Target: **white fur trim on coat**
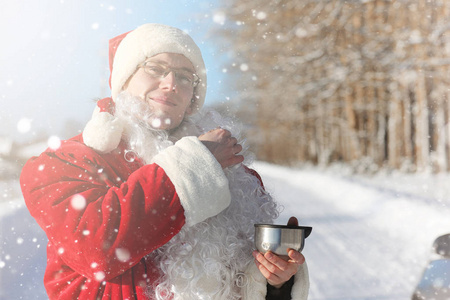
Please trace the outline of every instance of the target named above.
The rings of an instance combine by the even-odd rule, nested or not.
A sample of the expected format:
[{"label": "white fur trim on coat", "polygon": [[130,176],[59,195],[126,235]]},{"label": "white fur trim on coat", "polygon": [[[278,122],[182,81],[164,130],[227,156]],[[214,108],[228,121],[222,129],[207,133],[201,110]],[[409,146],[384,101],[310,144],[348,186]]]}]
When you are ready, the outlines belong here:
[{"label": "white fur trim on coat", "polygon": [[95,150],[102,153],[106,153],[116,149],[120,142],[122,137],[123,127],[123,123],[108,112],[100,112],[100,108],[96,107],[94,111],[93,115],[91,119],[86,125],[82,135],[84,143]]},{"label": "white fur trim on coat", "polygon": [[228,181],[220,165],[208,149],[199,141],[197,137],[184,137],[174,145],[167,148],[154,157],[154,162],[162,167],[174,185],[183,207],[185,211],[186,225],[192,226],[209,218],[216,215],[229,206],[231,198]]},{"label": "white fur trim on coat", "polygon": [[[253,261],[247,269],[245,273],[247,280],[247,284],[244,286],[242,291],[243,295],[243,300],[265,300],[267,293],[267,283],[266,279],[258,269]],[[291,291],[291,300],[305,300],[308,298],[309,288],[309,279],[308,270],[306,262],[300,265],[294,279],[294,284]]]}]

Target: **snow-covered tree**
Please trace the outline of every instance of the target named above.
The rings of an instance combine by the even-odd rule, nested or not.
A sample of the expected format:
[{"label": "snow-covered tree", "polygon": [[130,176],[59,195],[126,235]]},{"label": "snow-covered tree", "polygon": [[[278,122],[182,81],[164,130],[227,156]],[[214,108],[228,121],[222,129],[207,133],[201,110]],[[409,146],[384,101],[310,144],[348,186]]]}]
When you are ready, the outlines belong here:
[{"label": "snow-covered tree", "polygon": [[447,125],[450,112],[449,88],[450,38],[450,2],[442,0],[348,0],[249,0],[245,1],[229,0],[220,13],[227,23],[220,35],[230,42],[230,51],[234,58],[228,69],[234,72],[239,95],[237,101],[242,112],[256,112],[255,118],[246,118],[252,122],[250,137],[260,159],[281,163],[291,163],[309,161],[319,164],[342,161],[372,168],[386,165],[394,168],[442,171],[450,169],[450,132]]}]

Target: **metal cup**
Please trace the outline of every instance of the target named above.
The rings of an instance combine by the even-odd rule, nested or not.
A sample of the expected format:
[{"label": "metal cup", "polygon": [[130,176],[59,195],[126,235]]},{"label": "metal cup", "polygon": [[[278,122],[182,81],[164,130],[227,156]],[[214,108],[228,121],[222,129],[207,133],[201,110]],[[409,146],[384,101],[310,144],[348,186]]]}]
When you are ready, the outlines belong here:
[{"label": "metal cup", "polygon": [[281,225],[263,224],[255,224],[255,234],[254,239],[256,248],[259,252],[264,253],[270,251],[278,255],[287,255],[287,251],[289,248],[301,252],[304,247],[305,240],[310,234],[312,230],[312,227],[302,226]]}]

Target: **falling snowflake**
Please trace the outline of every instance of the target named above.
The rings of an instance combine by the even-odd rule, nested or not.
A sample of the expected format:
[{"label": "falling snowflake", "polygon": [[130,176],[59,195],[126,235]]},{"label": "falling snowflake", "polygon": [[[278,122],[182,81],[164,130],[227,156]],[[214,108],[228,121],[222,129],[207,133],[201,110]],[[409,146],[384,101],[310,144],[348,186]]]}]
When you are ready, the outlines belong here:
[{"label": "falling snowflake", "polygon": [[73,209],[77,210],[81,210],[85,208],[86,204],[86,200],[82,195],[76,194],[71,199],[71,205]]},{"label": "falling snowflake", "polygon": [[256,14],[256,18],[259,20],[261,20],[266,19],[267,15],[265,12],[259,12]]},{"label": "falling snowflake", "polygon": [[247,71],[248,71],[249,68],[247,64],[244,63],[240,65],[240,70],[244,72]]},{"label": "falling snowflake", "polygon": [[218,24],[223,25],[224,25],[226,20],[226,16],[224,12],[219,11],[219,12],[214,13],[213,17],[213,21]]},{"label": "falling snowflake", "polygon": [[161,120],[159,118],[155,118],[151,123],[153,128],[160,128],[161,126]]},{"label": "falling snowflake", "polygon": [[101,271],[97,272],[94,275],[96,281],[102,281],[105,277],[105,273]]},{"label": "falling snowflake", "polygon": [[49,136],[48,142],[47,142],[50,149],[55,150],[57,150],[61,145],[61,140],[56,136],[51,136],[50,138]]},{"label": "falling snowflake", "polygon": [[125,262],[129,261],[131,256],[129,251],[127,249],[123,248],[117,248],[115,251],[116,256],[119,261],[124,262]]},{"label": "falling snowflake", "polygon": [[33,119],[23,118],[22,119],[21,118],[17,124],[17,130],[21,133],[23,134],[29,132],[31,128],[31,124],[32,120]]}]

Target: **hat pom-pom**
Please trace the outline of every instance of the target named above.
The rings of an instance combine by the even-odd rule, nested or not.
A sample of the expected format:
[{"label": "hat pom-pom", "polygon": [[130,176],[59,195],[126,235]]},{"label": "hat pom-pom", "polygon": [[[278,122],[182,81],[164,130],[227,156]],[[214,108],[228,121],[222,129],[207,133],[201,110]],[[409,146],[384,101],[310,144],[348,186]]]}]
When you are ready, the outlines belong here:
[{"label": "hat pom-pom", "polygon": [[121,140],[123,129],[123,123],[118,119],[108,112],[101,112],[99,108],[97,107],[90,121],[86,125],[83,132],[83,140],[86,145],[101,153],[107,153],[117,148]]}]

